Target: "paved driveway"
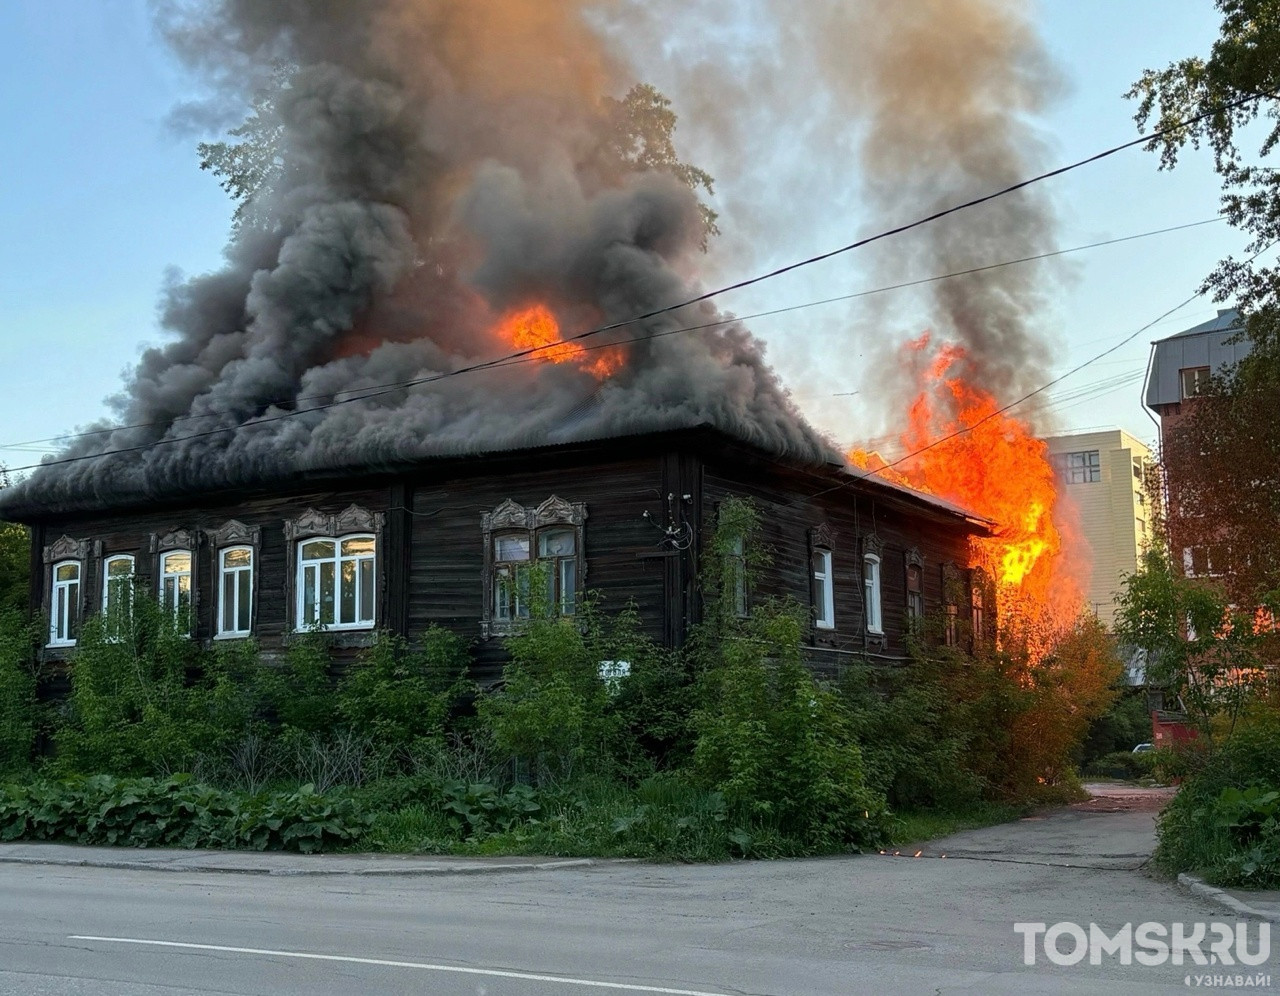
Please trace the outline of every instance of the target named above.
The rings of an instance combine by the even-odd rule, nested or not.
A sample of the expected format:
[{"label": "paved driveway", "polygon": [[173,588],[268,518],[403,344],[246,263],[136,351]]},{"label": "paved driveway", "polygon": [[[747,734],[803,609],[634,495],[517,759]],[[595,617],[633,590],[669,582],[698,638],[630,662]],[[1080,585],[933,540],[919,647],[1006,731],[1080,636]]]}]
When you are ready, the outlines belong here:
[{"label": "paved driveway", "polygon": [[1195,966],[1047,965],[1026,966],[1014,921],[1097,923],[1112,933],[1126,923],[1222,920],[1216,910],[1146,873],[1142,866],[1151,849],[1155,800],[1129,805],[1108,801],[935,842],[919,858],[883,856],[702,866],[659,866],[617,863],[476,875],[268,875],[0,863],[0,993],[465,993],[469,994],[632,993],[707,994],[982,993],[1149,993],[1182,991]]}]

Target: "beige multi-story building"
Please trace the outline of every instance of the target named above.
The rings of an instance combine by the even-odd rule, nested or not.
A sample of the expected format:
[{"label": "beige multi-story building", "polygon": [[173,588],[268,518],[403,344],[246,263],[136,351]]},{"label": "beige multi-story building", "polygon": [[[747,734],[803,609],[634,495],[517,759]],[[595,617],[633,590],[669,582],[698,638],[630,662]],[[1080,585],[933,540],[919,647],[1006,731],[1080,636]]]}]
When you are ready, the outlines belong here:
[{"label": "beige multi-story building", "polygon": [[1122,590],[1125,577],[1135,572],[1153,537],[1152,517],[1144,485],[1146,470],[1153,458],[1148,446],[1130,434],[1119,428],[1051,437],[1045,440],[1059,477],[1062,495],[1078,509],[1083,537],[1090,547],[1093,574],[1086,596],[1093,610],[1104,624],[1110,626],[1115,618],[1115,596]]}]

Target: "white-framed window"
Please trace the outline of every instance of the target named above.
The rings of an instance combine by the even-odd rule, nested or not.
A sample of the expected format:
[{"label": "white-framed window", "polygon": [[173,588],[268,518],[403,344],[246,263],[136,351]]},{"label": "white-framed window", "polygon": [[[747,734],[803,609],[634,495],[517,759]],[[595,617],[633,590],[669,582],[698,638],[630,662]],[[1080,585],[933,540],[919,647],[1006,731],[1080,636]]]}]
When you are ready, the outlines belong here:
[{"label": "white-framed window", "polygon": [[830,549],[817,548],[813,550],[811,558],[811,567],[813,579],[813,593],[815,617],[814,626],[821,629],[835,629],[834,600],[833,555]]},{"label": "white-framed window", "polygon": [[161,606],[176,622],[188,616],[190,609],[192,573],[192,554],[190,550],[175,550],[162,553],[159,560],[159,576],[158,595]]},{"label": "white-framed window", "polygon": [[864,595],[866,615],[866,625],[868,632],[875,634],[883,634],[881,592],[881,560],[877,554],[865,554],[864,559]]},{"label": "white-framed window", "polygon": [[373,534],[353,534],[340,537],[313,537],[298,542],[297,612],[296,627],[299,631],[318,626],[333,630],[370,629],[374,624],[376,597],[376,540]]},{"label": "white-framed window", "polygon": [[50,605],[50,621],[49,646],[74,646],[78,636],[81,600],[80,596],[81,566],[80,561],[64,561],[52,565],[52,585]]},{"label": "white-framed window", "polygon": [[915,627],[919,626],[924,614],[923,569],[919,564],[909,564],[906,569],[906,589],[907,597],[906,606],[909,625]]},{"label": "white-framed window", "polygon": [[102,613],[109,631],[114,635],[119,635],[128,625],[131,614],[131,607],[135,574],[135,559],[132,555],[122,554],[107,557],[104,562],[103,571],[102,600]]},{"label": "white-framed window", "polygon": [[1208,390],[1210,375],[1210,369],[1207,365],[1202,367],[1184,368],[1180,371],[1182,394],[1184,400],[1202,395]]},{"label": "white-framed window", "polygon": [[1058,472],[1067,484],[1096,483],[1101,481],[1100,451],[1095,450],[1055,454],[1052,458]]},{"label": "white-framed window", "polygon": [[221,637],[244,637],[251,634],[252,627],[254,554],[253,546],[238,545],[222,548],[218,553],[219,601],[217,635]]}]

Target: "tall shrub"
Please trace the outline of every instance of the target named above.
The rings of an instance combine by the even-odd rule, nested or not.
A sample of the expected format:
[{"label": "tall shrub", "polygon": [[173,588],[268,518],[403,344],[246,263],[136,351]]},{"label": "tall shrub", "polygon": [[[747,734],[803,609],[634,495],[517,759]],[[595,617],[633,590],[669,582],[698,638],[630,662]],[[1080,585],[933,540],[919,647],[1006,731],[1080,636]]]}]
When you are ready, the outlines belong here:
[{"label": "tall shrub", "polygon": [[0,610],[0,774],[21,772],[30,765],[37,728],[37,695],[35,643],[33,628],[15,611]]}]

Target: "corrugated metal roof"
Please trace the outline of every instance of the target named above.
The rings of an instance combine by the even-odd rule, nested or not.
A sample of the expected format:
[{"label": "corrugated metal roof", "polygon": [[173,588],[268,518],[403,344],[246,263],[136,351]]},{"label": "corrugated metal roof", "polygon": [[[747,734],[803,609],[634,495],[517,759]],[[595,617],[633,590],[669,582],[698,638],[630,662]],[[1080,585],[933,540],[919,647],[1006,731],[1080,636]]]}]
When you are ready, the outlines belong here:
[{"label": "corrugated metal roof", "polygon": [[1243,327],[1238,310],[1233,308],[1219,309],[1216,317],[1157,341],[1164,341],[1168,339],[1205,333],[1239,329]]}]

